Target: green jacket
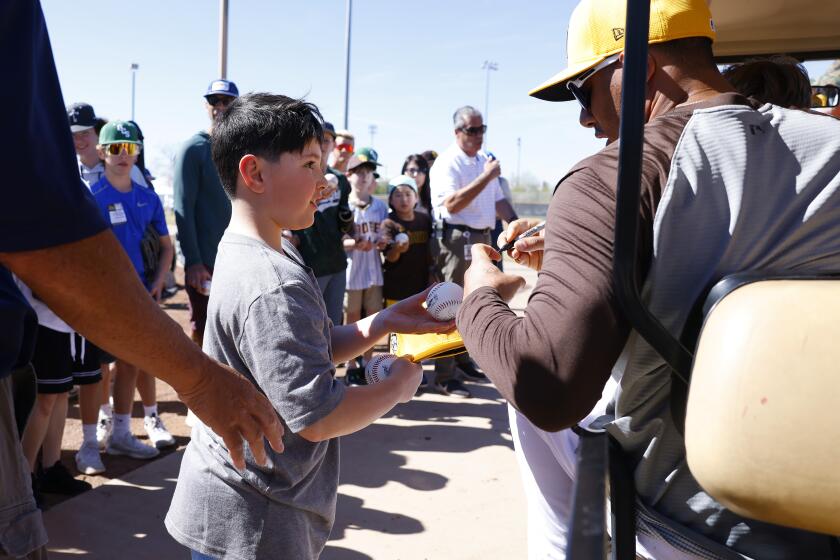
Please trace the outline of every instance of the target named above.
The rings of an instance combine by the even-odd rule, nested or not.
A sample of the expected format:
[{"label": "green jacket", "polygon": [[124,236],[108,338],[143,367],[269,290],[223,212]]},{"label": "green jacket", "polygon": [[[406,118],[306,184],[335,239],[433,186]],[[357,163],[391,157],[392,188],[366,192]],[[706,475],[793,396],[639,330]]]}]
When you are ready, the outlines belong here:
[{"label": "green jacket", "polygon": [[212,161],[210,135],[203,131],[193,136],[183,144],[175,158],[174,183],[174,207],[180,247],[185,259],[185,266],[203,264],[212,268],[215,262],[218,245],[231,217],[231,203],[223,189],[216,169]]},{"label": "green jacket", "polygon": [[348,199],[351,188],[345,176],[336,170],[328,167],[327,172],[336,175],[339,181],[339,188],[330,198],[320,202],[318,210],[315,214],[313,225],[306,229],[293,232],[301,239],[298,249],[307,265],[312,268],[316,278],[337,273],[346,269],[346,255],[343,245],[343,236],[353,230],[353,214],[349,208]]}]

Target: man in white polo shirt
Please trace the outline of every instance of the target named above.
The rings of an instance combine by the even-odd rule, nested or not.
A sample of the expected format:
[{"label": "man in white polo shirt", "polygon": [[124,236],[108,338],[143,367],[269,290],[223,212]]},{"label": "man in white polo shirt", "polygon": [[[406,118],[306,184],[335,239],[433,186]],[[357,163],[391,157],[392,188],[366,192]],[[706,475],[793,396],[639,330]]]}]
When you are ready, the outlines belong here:
[{"label": "man in white polo shirt", "polygon": [[[517,218],[515,212],[505,197],[498,180],[501,170],[499,161],[493,156],[481,150],[486,129],[480,112],[471,106],[463,106],[455,111],[453,118],[455,142],[439,155],[430,171],[431,194],[435,217],[443,226],[440,261],[444,279],[463,286],[464,274],[470,263],[472,244],[479,243],[489,244],[497,215],[507,222]],[[487,379],[474,365],[465,353],[454,359],[441,359],[436,361],[433,387],[442,393],[465,397],[471,396],[468,390],[455,376],[455,364],[469,380],[483,380]]]}]

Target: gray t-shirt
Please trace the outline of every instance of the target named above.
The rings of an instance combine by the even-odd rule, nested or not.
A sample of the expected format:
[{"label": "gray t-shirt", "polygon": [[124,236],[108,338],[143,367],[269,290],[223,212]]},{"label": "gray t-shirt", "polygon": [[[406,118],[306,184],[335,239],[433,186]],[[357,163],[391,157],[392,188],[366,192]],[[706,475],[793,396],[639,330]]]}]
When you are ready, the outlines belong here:
[{"label": "gray t-shirt", "polygon": [[265,443],[271,464],[259,468],[249,450],[246,454],[247,468],[243,473],[233,468],[222,440],[201,422],[196,425],[182,461],[179,478],[165,524],[170,534],[181,544],[213,557],[242,559],[269,558],[317,559],[326,543],[334,521],[339,467],[339,439],[312,443],[296,434],[331,413],[344,397],[344,385],[335,380],[331,349],[330,324],[316,279],[292,245],[283,240],[284,255],[255,239],[226,232],[219,246],[208,309],[203,351],[242,373],[265,393],[283,420],[286,429],[284,454],[277,454]]}]

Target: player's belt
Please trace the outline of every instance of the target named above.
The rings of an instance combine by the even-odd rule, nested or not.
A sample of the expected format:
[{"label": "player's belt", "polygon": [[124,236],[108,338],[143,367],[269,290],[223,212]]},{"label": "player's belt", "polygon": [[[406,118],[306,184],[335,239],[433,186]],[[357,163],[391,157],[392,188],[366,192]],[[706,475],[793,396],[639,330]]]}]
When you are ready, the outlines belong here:
[{"label": "player's belt", "polygon": [[488,227],[488,228],[479,229],[460,224],[454,224],[444,221],[443,226],[444,231],[451,229],[457,230],[463,232],[468,232],[482,235],[491,233],[492,229]]}]

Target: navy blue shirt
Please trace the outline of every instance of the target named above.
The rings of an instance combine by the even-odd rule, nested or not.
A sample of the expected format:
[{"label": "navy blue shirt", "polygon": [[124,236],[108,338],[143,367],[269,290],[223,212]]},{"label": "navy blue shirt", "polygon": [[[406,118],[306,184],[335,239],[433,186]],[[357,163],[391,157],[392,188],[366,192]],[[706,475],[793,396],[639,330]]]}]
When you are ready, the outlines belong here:
[{"label": "navy blue shirt", "polygon": [[[0,154],[0,167],[3,171],[0,211],[0,252],[15,252],[41,249],[84,239],[107,228],[92,197],[80,178],[63,100],[40,2],[36,0],[3,0],[0,4],[0,72],[6,85],[0,89],[0,125],[5,141]],[[8,270],[0,266],[0,378],[5,377],[13,367],[28,362],[37,321],[34,314],[13,282]]]}]

